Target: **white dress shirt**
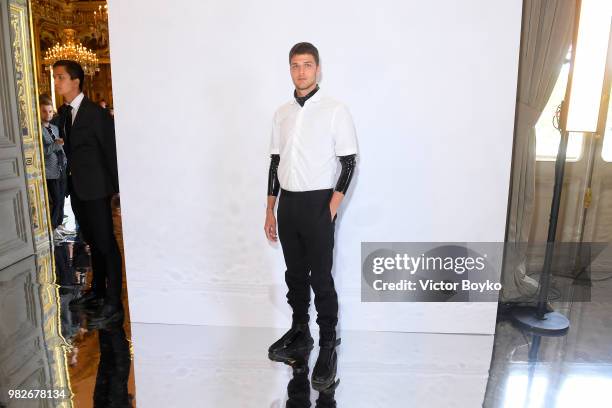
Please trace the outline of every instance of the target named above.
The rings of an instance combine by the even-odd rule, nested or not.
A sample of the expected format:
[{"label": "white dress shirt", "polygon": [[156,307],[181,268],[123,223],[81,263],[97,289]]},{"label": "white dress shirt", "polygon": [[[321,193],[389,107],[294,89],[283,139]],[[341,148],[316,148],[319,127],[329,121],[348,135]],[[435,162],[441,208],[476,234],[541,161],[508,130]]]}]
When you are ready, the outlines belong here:
[{"label": "white dress shirt", "polygon": [[72,112],[71,110],[72,118],[72,122],[74,125],[74,121],[81,103],[84,98],[84,94],[81,92],[69,103],[72,107]]},{"label": "white dress shirt", "polygon": [[278,177],[280,185],[283,189],[290,191],[307,191],[333,188],[336,181],[337,156],[357,154],[358,150],[356,134],[351,114],[345,105],[326,95],[319,90],[301,106],[294,99],[281,106],[274,115],[271,140],[270,154],[280,154],[280,160],[278,171]]}]

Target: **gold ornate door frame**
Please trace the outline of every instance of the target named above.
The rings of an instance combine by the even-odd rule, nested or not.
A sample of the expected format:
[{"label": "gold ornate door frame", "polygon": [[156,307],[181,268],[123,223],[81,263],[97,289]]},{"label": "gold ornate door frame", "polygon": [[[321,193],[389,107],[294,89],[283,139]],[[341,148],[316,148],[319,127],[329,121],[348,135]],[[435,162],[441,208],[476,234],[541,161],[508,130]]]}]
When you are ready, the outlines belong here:
[{"label": "gold ornate door frame", "polygon": [[[22,374],[28,378],[28,384],[31,388],[37,381],[42,389],[70,389],[66,358],[66,343],[61,335],[59,315],[59,296],[55,278],[49,211],[47,200],[43,156],[42,141],[35,68],[33,54],[31,6],[27,0],[0,0],[0,29],[4,33],[7,24],[10,38],[0,38],[11,50],[16,100],[2,100],[0,104],[6,104],[8,109],[16,109],[17,113],[19,132],[16,136],[16,143],[21,143],[23,158],[20,169],[15,170],[25,179],[29,216],[24,218],[29,221],[31,232],[31,243],[34,255],[30,255],[0,271],[7,272],[21,262],[25,262],[32,258],[32,268],[21,268],[22,272],[16,276],[22,276],[26,285],[23,301],[28,310],[28,332],[17,336],[13,333],[2,333],[3,327],[14,327],[8,325],[0,327],[0,355],[6,364],[12,359],[11,349],[39,350],[39,360],[44,362],[44,367],[32,363],[32,373]],[[8,274],[0,274],[0,288],[9,288],[13,291],[7,301],[18,298],[14,292],[14,281],[3,280],[2,276],[8,279]],[[65,400],[56,406],[67,407],[73,406],[71,400]],[[11,383],[4,386],[15,387],[21,385]],[[42,343],[33,348],[31,342]],[[0,290],[0,302],[3,294]],[[43,400],[40,406],[46,406]]]}]

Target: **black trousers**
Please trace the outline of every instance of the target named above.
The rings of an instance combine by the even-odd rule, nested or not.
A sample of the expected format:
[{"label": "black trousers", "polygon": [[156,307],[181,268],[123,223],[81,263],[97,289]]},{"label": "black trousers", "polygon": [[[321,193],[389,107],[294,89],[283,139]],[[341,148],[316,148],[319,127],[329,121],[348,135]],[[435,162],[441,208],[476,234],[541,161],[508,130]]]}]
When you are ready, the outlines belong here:
[{"label": "black trousers", "polygon": [[51,217],[52,228],[54,229],[63,223],[65,196],[65,175],[60,175],[59,179],[46,179]]},{"label": "black trousers", "polygon": [[74,191],[71,195],[71,205],[85,240],[90,245],[93,274],[92,290],[99,296],[104,298],[106,303],[118,306],[121,304],[122,274],[122,258],[114,235],[111,202],[111,196],[94,200],[80,200]]},{"label": "black trousers", "polygon": [[128,391],[128,382],[131,365],[129,344],[123,326],[119,326],[98,330],[99,340],[100,355],[95,387],[94,389],[93,404],[94,408],[113,407],[131,407]]},{"label": "black trousers", "polygon": [[277,213],[278,219],[278,232],[286,265],[285,280],[288,288],[287,299],[293,311],[293,323],[305,323],[309,321],[310,286],[312,286],[315,296],[315,305],[317,312],[317,320],[320,330],[320,339],[328,340],[334,336],[338,318],[338,301],[332,274],[335,221],[331,219],[329,204],[334,189],[299,192],[281,191]]}]

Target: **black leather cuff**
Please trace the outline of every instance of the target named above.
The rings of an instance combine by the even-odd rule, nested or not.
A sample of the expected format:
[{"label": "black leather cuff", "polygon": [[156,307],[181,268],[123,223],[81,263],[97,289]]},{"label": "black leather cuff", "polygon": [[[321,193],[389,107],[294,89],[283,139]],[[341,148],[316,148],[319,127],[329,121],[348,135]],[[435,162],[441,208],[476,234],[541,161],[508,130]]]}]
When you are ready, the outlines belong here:
[{"label": "black leather cuff", "polygon": [[339,156],[340,163],[342,168],[335,190],[344,194],[346,194],[352,178],[356,165],[356,156],[354,153],[353,155]]},{"label": "black leather cuff", "polygon": [[267,194],[270,196],[278,196],[279,190],[280,190],[280,186],[277,173],[278,169],[278,166],[280,162],[280,155],[276,154],[272,154],[270,164],[268,178],[268,183]]}]

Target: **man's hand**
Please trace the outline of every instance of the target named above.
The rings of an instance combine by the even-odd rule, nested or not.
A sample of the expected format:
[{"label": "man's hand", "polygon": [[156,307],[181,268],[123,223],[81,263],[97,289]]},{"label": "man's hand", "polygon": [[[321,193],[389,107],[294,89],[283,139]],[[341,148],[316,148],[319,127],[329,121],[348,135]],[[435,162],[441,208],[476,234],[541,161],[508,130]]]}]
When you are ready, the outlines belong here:
[{"label": "man's hand", "polygon": [[278,241],[276,225],[276,221],[273,209],[266,209],[266,216],[264,228],[265,233],[268,240],[274,242]]},{"label": "man's hand", "polygon": [[332,222],[337,213],[338,208],[337,204],[335,207],[331,201],[329,205],[331,216],[331,217]]},{"label": "man's hand", "polygon": [[331,216],[331,220],[333,220],[336,215],[341,202],[344,197],[344,194],[338,191],[334,191],[334,192],[330,201],[329,205]]},{"label": "man's hand", "polygon": [[64,145],[64,140],[61,138],[56,138],[55,141],[56,144],[60,145]]}]

